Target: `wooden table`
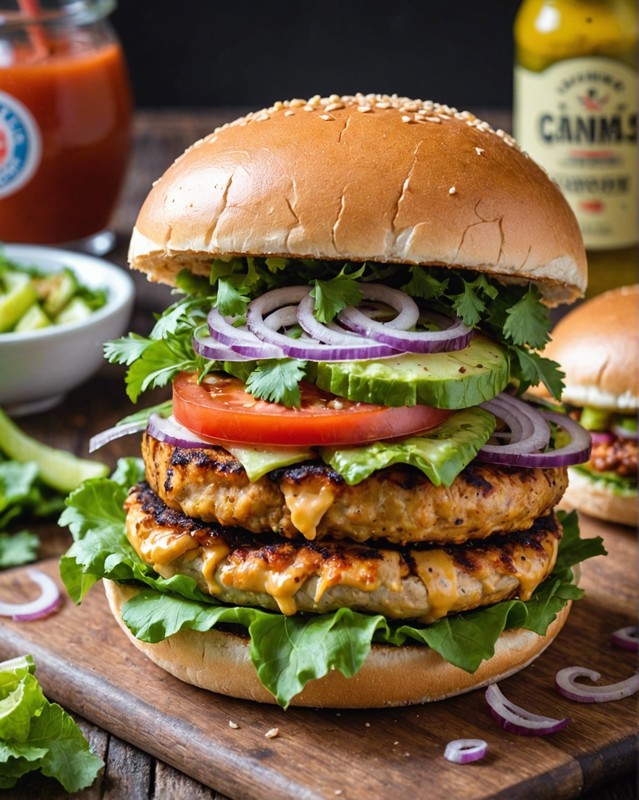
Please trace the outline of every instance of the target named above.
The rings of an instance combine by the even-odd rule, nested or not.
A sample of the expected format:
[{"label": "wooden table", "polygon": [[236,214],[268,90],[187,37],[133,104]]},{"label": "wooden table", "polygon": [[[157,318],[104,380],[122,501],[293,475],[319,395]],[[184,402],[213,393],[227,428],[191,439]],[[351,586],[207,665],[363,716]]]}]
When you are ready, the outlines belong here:
[{"label": "wooden table", "polygon": [[[118,246],[110,259],[124,266],[129,234],[139,208],[152,182],[185,147],[223,122],[236,117],[236,112],[219,110],[203,112],[139,112],[136,119],[134,149],[131,166],[121,201],[115,217]],[[76,795],[81,800],[108,798],[131,800],[150,798],[197,800],[208,798],[223,800],[221,795],[96,725],[80,719],[80,723],[96,752],[106,760],[106,769],[93,787]],[[121,369],[106,365],[96,377],[69,396],[63,406],[47,413],[24,419],[21,424],[29,432],[48,443],[86,455],[86,442],[91,435],[113,423],[131,410],[124,393]],[[606,764],[600,767],[605,783],[583,796],[593,798],[629,798],[637,796],[633,778],[626,773],[630,766],[626,748],[619,768],[606,770]],[[152,311],[164,308],[171,296],[166,288],[148,284],[141,276],[136,276],[138,293],[133,328],[142,332],[150,328]],[[18,788],[4,794],[6,798],[19,799],[64,796],[55,782],[29,775]],[[68,534],[51,525],[43,529],[43,543],[39,556],[44,559],[59,555],[69,544]],[[136,454],[137,442],[123,441],[109,446],[101,455],[112,463],[119,454]],[[487,112],[486,117],[497,127],[508,128],[509,115]],[[266,784],[263,797],[278,796]],[[551,784],[546,796],[554,796]],[[572,794],[579,792],[578,782]],[[244,796],[239,788],[236,797]]]}]

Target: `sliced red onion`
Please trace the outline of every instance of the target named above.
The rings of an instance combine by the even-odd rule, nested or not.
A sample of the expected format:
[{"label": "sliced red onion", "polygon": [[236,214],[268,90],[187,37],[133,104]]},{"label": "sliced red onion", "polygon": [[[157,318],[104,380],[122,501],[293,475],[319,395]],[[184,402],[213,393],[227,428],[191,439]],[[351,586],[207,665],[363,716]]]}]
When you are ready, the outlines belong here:
[{"label": "sliced red onion", "polygon": [[[472,329],[465,325],[462,319],[458,317],[454,318],[451,325],[446,329],[437,331],[409,331],[402,328],[403,323],[402,316],[412,319],[409,315],[416,309],[417,313],[410,327],[414,326],[422,314],[414,300],[404,293],[379,284],[368,284],[361,287],[363,296],[367,299],[380,300],[390,305],[400,312],[396,318],[387,322],[379,322],[368,316],[359,309],[352,307],[345,309],[338,314],[338,320],[347,328],[361,335],[393,347],[404,352],[430,353],[460,350],[467,346],[472,336]],[[438,323],[441,319],[441,315],[436,315]]]},{"label": "sliced red onion", "polygon": [[[276,346],[288,357],[316,361],[333,361],[369,359],[397,355],[397,350],[374,342],[369,343],[345,331],[341,343],[326,344],[315,339],[294,339],[278,332],[279,328],[291,323],[291,315],[289,307],[292,303],[297,304],[311,291],[305,286],[294,286],[270,291],[250,303],[247,310],[247,323],[249,330],[266,343]],[[269,315],[266,320],[263,315]]]},{"label": "sliced red onion", "polygon": [[480,760],[484,758],[488,751],[488,745],[486,741],[481,739],[457,739],[449,742],[446,746],[444,753],[444,757],[450,762],[462,764],[468,763]]},{"label": "sliced red onion", "polygon": [[627,626],[612,633],[612,643],[618,647],[630,651],[635,652],[639,652],[639,628],[636,626]]},{"label": "sliced red onion", "polygon": [[211,448],[216,445],[204,441],[185,427],[178,423],[172,415],[168,419],[154,413],[149,416],[146,428],[148,434],[159,441],[164,442],[180,448],[193,449]]},{"label": "sliced red onion", "polygon": [[493,717],[498,721],[503,728],[517,734],[530,736],[547,735],[560,731],[570,723],[570,718],[556,719],[532,713],[516,705],[507,699],[496,684],[492,684],[487,688],[485,696]]},{"label": "sliced red onion", "polygon": [[509,454],[517,455],[537,451],[547,446],[550,439],[550,429],[539,411],[522,400],[505,393],[501,393],[491,400],[484,403],[480,406],[503,420],[509,428],[512,434],[509,443],[497,445],[485,445],[479,453],[484,456],[503,456]]},{"label": "sliced red onion", "polygon": [[[563,447],[545,452],[534,452],[540,448],[535,445],[542,432],[539,421],[534,423],[539,429],[527,440],[525,439],[519,442],[511,440],[507,445],[485,445],[476,456],[478,460],[489,463],[530,468],[546,468],[563,467],[583,463],[588,460],[591,450],[591,440],[589,432],[568,416],[560,413],[542,409],[533,411],[546,421],[550,421],[566,431],[571,437],[570,442]],[[504,410],[499,411],[493,400],[481,406],[503,418]],[[517,423],[521,428],[522,424],[521,418]],[[494,410],[488,407],[492,403]],[[500,395],[502,400],[507,395]]]},{"label": "sliced red onion", "polygon": [[16,621],[24,622],[37,620],[54,612],[58,607],[61,601],[60,591],[54,580],[48,575],[37,569],[31,569],[27,571],[28,577],[39,586],[41,593],[37,599],[23,603],[12,603],[0,602],[0,616],[10,617]]},{"label": "sliced red onion", "polygon": [[99,433],[89,439],[89,452],[91,453],[101,448],[110,442],[116,439],[139,432],[144,430],[146,426],[146,421],[145,419],[114,426]]},{"label": "sliced red onion", "polygon": [[232,323],[231,318],[224,318],[217,309],[213,308],[208,314],[207,321],[211,337],[215,340],[226,345],[239,354],[251,359],[262,359],[283,358],[285,355],[279,347],[265,343],[244,326],[235,327]]},{"label": "sliced red onion", "polygon": [[586,668],[576,666],[562,669],[556,675],[555,679],[556,687],[559,693],[571,700],[584,703],[605,702],[616,700],[631,696],[639,691],[639,673],[635,673],[631,677],[619,682],[603,686],[590,686],[575,682],[577,678],[586,678],[594,682],[598,681],[601,677],[600,673]]},{"label": "sliced red onion", "polygon": [[195,352],[205,358],[216,361],[222,361],[237,362],[251,360],[251,358],[240,354],[227,345],[221,343],[197,330],[191,341]]}]

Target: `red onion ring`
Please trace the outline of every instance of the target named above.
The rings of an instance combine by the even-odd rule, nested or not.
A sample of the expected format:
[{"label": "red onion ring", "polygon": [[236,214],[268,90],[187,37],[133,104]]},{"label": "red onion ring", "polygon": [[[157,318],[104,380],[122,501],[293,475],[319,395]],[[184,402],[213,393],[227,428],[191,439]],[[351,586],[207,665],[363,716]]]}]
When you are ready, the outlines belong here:
[{"label": "red onion ring", "polygon": [[560,694],[571,700],[584,703],[605,702],[616,700],[631,696],[639,691],[639,673],[635,673],[631,677],[619,682],[603,686],[590,686],[575,682],[577,678],[585,677],[594,682],[598,681],[601,677],[600,673],[583,667],[576,666],[562,669],[555,676],[556,687]]},{"label": "red onion ring", "polygon": [[630,651],[635,652],[639,652],[639,628],[636,626],[627,626],[612,633],[612,643],[618,647]]},{"label": "red onion ring", "polygon": [[[323,343],[314,339],[292,339],[276,330],[290,320],[287,312],[278,315],[276,312],[293,303],[297,304],[311,291],[305,286],[294,286],[270,291],[250,303],[247,310],[247,327],[257,337],[268,344],[277,346],[286,355],[292,358],[315,361],[331,361],[368,359],[389,356],[398,354],[396,349],[373,342],[363,341],[345,331],[341,345]],[[269,314],[268,321],[264,319],[264,314]]]},{"label": "red onion ring", "polygon": [[10,617],[14,620],[22,622],[38,620],[54,612],[58,607],[61,601],[60,591],[54,580],[48,575],[37,569],[31,569],[27,571],[28,577],[39,586],[41,593],[36,600],[16,604],[12,603],[0,602],[0,616]]},{"label": "red onion ring", "polygon": [[[390,305],[400,312],[397,318],[384,323],[376,321],[357,308],[351,307],[340,312],[337,318],[347,328],[363,336],[388,345],[404,352],[427,353],[444,352],[460,350],[467,346],[472,336],[472,329],[465,325],[461,318],[456,317],[448,328],[440,331],[409,331],[402,328],[403,320],[399,319],[404,315],[408,318],[414,307],[417,314],[409,327],[413,327],[421,315],[418,305],[406,293],[378,284],[368,284],[361,287],[363,296],[367,299],[378,300]],[[436,316],[441,320],[441,315]]]},{"label": "red onion ring", "polygon": [[159,441],[167,443],[177,447],[188,449],[199,449],[216,447],[213,443],[204,441],[185,427],[178,423],[172,415],[168,419],[154,413],[149,416],[146,428],[148,434]]},{"label": "red onion ring", "polygon": [[483,759],[488,751],[488,745],[486,741],[481,739],[457,739],[449,742],[446,746],[444,753],[444,757],[450,762],[463,764],[472,762]]},{"label": "red onion ring", "polygon": [[146,426],[146,421],[142,420],[114,426],[99,433],[89,439],[89,453],[96,451],[110,442],[116,439],[139,432],[144,430]]},{"label": "red onion ring", "polygon": [[201,331],[197,331],[192,339],[192,345],[195,352],[205,358],[216,361],[222,361],[237,362],[251,360],[251,358],[241,354],[232,349],[229,345],[222,344],[211,337],[204,335]]},{"label": "red onion ring", "polygon": [[509,428],[512,434],[511,439],[507,444],[499,445],[485,445],[480,452],[484,456],[513,454],[518,455],[539,450],[547,446],[550,439],[550,430],[548,426],[540,412],[523,401],[506,393],[501,393],[492,400],[484,403],[480,406],[503,420]]},{"label": "red onion ring", "polygon": [[266,343],[257,337],[244,326],[235,327],[228,318],[223,317],[217,309],[212,308],[207,317],[207,321],[211,337],[217,341],[228,346],[239,354],[251,359],[261,359],[282,358],[286,356],[280,348]]},{"label": "red onion ring", "polygon": [[[567,415],[543,409],[534,411],[534,415],[540,415],[547,429],[546,420],[551,421],[571,435],[571,441],[563,447],[547,452],[536,452],[536,443],[541,436],[541,428],[529,441],[523,440],[519,443],[512,440],[506,445],[485,445],[476,456],[478,460],[488,463],[529,468],[548,468],[569,466],[587,461],[591,451],[591,440],[589,432]],[[509,424],[511,423],[502,416],[504,410],[495,405],[495,400],[503,401],[508,396],[503,394],[481,406],[501,417]],[[522,419],[517,424],[522,428]],[[541,425],[537,421],[534,426]],[[527,415],[532,410],[528,409]],[[492,403],[493,409],[489,408]]]},{"label": "red onion ring", "polygon": [[518,734],[531,736],[548,735],[560,731],[570,723],[570,718],[556,719],[532,713],[514,704],[506,698],[496,684],[492,684],[486,689],[485,697],[493,716],[500,724],[505,729]]}]

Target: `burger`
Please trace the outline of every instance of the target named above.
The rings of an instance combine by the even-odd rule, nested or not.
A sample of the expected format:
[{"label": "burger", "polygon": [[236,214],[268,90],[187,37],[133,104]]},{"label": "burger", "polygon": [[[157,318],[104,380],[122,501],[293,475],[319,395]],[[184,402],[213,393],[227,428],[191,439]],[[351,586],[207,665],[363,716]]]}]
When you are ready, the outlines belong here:
[{"label": "burger", "polygon": [[521,396],[541,380],[557,398],[562,390],[558,366],[539,353],[548,338],[550,306],[578,298],[586,286],[586,261],[577,222],[557,187],[506,135],[464,111],[395,96],[357,95],[282,102],[224,126],[189,148],[154,185],[139,214],[130,245],[130,264],[153,280],[175,286],[178,298],[157,320],[149,336],[133,334],[105,345],[109,361],[127,365],[127,393],[134,403],[149,388],[171,385],[170,400],[135,414],[96,438],[95,447],[120,434],[143,430],[142,461],[122,460],[112,478],[88,482],[70,496],[63,518],[76,540],[62,561],[62,576],[77,603],[92,584],[104,577],[110,608],[132,642],[156,663],[184,681],[227,695],[289,705],[372,707],[438,700],[496,680],[526,666],[549,644],[564,624],[571,601],[580,596],[572,569],[578,561],[602,551],[598,541],[580,541],[574,518],[554,512],[567,486],[566,466],[588,459],[589,435],[571,417],[533,405]]},{"label": "burger", "polygon": [[565,373],[564,401],[570,414],[590,432],[593,443],[591,457],[587,462],[569,468],[569,485],[565,497],[567,504],[597,518],[634,527],[638,526],[637,483],[637,415],[639,404],[639,285],[634,285],[611,290],[580,305],[557,324],[546,352],[561,365]]}]

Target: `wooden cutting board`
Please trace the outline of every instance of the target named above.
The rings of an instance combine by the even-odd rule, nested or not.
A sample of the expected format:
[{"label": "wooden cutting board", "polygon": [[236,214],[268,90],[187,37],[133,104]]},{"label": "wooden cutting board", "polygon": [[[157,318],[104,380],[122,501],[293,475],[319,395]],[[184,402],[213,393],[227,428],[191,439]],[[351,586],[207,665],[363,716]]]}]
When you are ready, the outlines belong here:
[{"label": "wooden cutting board", "polygon": [[[597,669],[606,683],[627,678],[635,669],[635,655],[610,646],[610,632],[635,621],[637,604],[637,545],[635,531],[581,520],[585,535],[603,534],[610,556],[586,562],[582,582],[588,596],[574,607],[568,623],[555,643],[527,670],[502,682],[503,692],[515,702],[547,716],[572,716],[572,722],[564,731],[549,737],[524,737],[504,732],[490,717],[482,690],[435,704],[398,709],[353,711],[282,709],[213,695],[180,682],[156,667],[128,643],[109,612],[100,585],[94,588],[80,608],[66,600],[59,612],[44,621],[18,624],[8,620],[0,626],[0,658],[31,652],[36,659],[37,673],[48,697],[217,790],[234,798],[265,798],[365,800],[384,797],[475,798],[495,797],[522,798],[570,797],[630,770],[636,759],[636,698],[588,706],[569,702],[552,688],[556,670],[573,664]],[[442,757],[448,740],[465,737],[487,739],[491,751],[484,760],[464,766],[451,764]],[[29,592],[29,581],[24,568],[0,574],[0,597],[10,600]],[[58,579],[56,559],[37,565]],[[265,735],[275,727],[279,733],[272,739]]]}]

